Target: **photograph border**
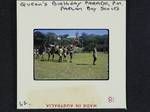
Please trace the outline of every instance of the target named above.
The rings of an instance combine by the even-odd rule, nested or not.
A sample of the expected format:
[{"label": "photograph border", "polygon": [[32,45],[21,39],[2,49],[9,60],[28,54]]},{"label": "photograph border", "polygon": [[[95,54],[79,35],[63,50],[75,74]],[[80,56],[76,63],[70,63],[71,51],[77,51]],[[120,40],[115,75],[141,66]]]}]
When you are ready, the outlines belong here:
[{"label": "photograph border", "polygon": [[[107,30],[108,32],[108,78],[106,79],[45,79],[47,78],[43,79],[36,79],[35,76],[35,65],[34,56],[32,53],[33,57],[33,80],[36,81],[82,81],[80,80],[85,81],[91,81],[95,80],[108,81],[110,78],[109,70],[110,68],[109,63],[110,65],[109,56],[110,52],[109,45],[110,41],[109,43],[110,39],[109,41],[110,37],[110,32],[108,28],[57,28],[59,29],[55,28],[36,28],[32,30],[34,31],[33,32],[36,30]],[[33,37],[33,48],[32,48],[34,51],[34,35],[32,35]]]}]

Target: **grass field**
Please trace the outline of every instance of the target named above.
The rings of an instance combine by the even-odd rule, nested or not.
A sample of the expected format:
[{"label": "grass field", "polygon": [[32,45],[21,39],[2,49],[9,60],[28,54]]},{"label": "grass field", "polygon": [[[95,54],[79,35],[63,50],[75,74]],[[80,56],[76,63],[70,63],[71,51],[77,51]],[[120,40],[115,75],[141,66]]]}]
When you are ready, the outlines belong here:
[{"label": "grass field", "polygon": [[46,55],[44,56],[45,60],[46,61],[41,61],[38,59],[35,60],[34,67],[34,71],[35,71],[34,75],[35,79],[71,79],[108,79],[108,53],[98,53],[97,62],[96,60],[96,65],[92,65],[93,57],[92,58],[92,53],[77,53],[79,54],[74,54],[73,58],[72,63],[69,63],[69,58],[67,63],[67,61],[63,62],[57,62],[56,60],[58,60],[58,56],[55,58],[55,61],[51,61],[47,61],[47,57]]}]

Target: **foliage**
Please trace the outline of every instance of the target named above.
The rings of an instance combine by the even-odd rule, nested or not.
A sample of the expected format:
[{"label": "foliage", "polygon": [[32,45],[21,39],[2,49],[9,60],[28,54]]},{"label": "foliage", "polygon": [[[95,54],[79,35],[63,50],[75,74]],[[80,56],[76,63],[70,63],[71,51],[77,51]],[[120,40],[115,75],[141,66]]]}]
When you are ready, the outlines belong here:
[{"label": "foliage", "polygon": [[76,40],[72,38],[66,38],[70,35],[66,34],[62,35],[58,35],[54,33],[50,32],[46,34],[43,33],[39,31],[35,31],[37,32],[34,32],[34,47],[39,46],[44,44],[45,45],[53,44],[57,45],[66,46],[72,44],[76,41],[77,42],[76,46],[82,48],[83,51],[88,52],[92,51],[92,50],[96,45],[97,50],[100,51],[104,51],[108,52],[109,48],[109,42],[108,35],[103,35],[87,34],[83,32],[79,37],[78,31],[75,35],[78,37]]}]

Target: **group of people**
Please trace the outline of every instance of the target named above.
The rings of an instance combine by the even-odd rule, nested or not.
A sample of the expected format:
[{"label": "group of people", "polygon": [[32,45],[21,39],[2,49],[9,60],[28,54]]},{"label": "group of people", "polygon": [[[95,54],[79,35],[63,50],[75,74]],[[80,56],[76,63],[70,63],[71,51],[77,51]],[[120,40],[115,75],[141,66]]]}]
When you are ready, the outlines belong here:
[{"label": "group of people", "polygon": [[[48,55],[48,56],[47,60],[49,61],[51,57],[53,62],[56,54],[57,55],[59,56],[58,62],[68,61],[67,60],[67,56],[69,56],[69,62],[72,62],[73,55],[74,51],[74,49],[73,45],[66,46],[51,45],[47,46],[41,46],[38,48],[34,49],[34,57],[37,59],[41,57],[41,60],[44,60],[44,56],[46,52]],[[97,50],[95,46],[93,49],[92,55],[93,53],[93,65],[96,65],[97,55]]]},{"label": "group of people", "polygon": [[41,60],[44,60],[44,56],[46,52],[48,56],[47,60],[49,61],[52,56],[52,61],[54,61],[55,55],[58,55],[59,57],[58,61],[61,62],[68,60],[66,59],[69,54],[70,59],[69,57],[69,62],[72,62],[73,53],[73,49],[74,50],[72,45],[68,46],[63,46],[55,45],[51,45],[45,46],[41,45],[40,47],[34,49],[34,57],[37,59],[41,57]]}]

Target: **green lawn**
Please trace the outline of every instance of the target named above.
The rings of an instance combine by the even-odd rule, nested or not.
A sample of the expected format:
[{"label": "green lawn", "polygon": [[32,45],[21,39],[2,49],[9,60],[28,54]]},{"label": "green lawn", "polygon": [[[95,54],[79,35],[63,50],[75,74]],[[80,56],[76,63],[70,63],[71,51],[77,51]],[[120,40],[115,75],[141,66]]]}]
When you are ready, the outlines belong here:
[{"label": "green lawn", "polygon": [[69,63],[69,56],[68,58],[68,62],[57,62],[58,58],[58,56],[55,58],[55,61],[51,62],[53,61],[47,61],[47,57],[46,55],[44,56],[45,60],[46,61],[41,61],[38,59],[36,59],[34,64],[34,68],[35,74],[34,72],[35,78],[36,79],[108,79],[108,53],[98,53],[98,57],[96,63],[96,65],[92,65],[93,57],[92,58],[92,53],[77,53],[79,54],[74,54],[73,58],[72,63]]}]

